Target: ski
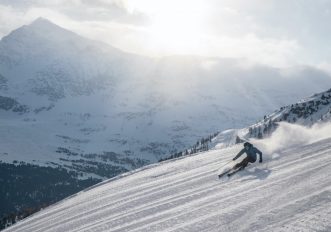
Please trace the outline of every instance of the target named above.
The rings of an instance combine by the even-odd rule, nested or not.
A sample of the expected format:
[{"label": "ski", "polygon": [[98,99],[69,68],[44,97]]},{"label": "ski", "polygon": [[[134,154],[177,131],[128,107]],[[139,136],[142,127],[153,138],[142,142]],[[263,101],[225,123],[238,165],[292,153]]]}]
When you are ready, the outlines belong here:
[{"label": "ski", "polygon": [[220,178],[227,174],[231,171],[233,170],[231,169],[223,173],[218,175],[219,179]]},{"label": "ski", "polygon": [[237,169],[232,172],[228,173],[227,174],[228,177],[230,177],[240,171],[244,169],[244,168],[241,167]]}]

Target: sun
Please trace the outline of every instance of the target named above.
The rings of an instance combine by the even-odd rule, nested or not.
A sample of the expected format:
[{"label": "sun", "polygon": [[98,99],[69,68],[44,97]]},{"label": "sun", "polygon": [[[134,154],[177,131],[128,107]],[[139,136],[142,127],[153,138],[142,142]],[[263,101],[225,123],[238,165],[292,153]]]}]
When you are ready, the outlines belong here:
[{"label": "sun", "polygon": [[147,15],[150,19],[150,23],[146,28],[146,39],[145,44],[148,50],[156,55],[190,54],[195,54],[203,47],[202,40],[203,33],[206,16],[206,3],[198,0],[168,0],[164,1],[152,0],[132,0],[132,4],[131,7],[135,8]]}]

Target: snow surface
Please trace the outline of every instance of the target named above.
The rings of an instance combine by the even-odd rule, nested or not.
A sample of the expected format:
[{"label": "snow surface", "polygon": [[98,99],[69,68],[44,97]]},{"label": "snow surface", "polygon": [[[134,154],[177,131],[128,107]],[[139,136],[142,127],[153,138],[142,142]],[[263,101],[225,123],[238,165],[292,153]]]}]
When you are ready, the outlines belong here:
[{"label": "snow surface", "polygon": [[[299,145],[282,147],[275,153],[264,154],[264,163],[251,165],[245,170],[230,178],[218,179],[217,175],[242,147],[238,145],[223,149],[219,149],[184,158],[151,165],[106,181],[79,193],[39,212],[9,228],[5,231],[105,231],[128,231],[132,232],[165,231],[195,231],[199,232],[240,231],[331,231],[331,137],[318,140],[315,135],[315,141],[308,140]],[[264,140],[258,144],[262,146]],[[265,145],[271,143],[266,140]]]}]

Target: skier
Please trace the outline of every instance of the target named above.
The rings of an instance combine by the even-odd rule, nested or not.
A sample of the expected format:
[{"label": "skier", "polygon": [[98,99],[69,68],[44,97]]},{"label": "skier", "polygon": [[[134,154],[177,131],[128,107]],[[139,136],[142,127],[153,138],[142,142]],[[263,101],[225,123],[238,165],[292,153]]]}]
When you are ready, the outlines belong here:
[{"label": "skier", "polygon": [[256,148],[250,143],[249,142],[245,142],[244,144],[244,148],[233,158],[233,161],[240,157],[243,153],[247,153],[247,157],[241,161],[242,162],[236,164],[233,168],[233,169],[237,169],[239,168],[244,169],[248,164],[249,163],[253,163],[256,161],[257,157],[256,153],[257,154],[259,154],[259,162],[262,163],[262,152]]},{"label": "skier", "polygon": [[259,154],[259,162],[262,163],[262,152],[256,148],[250,143],[249,142],[245,142],[244,144],[244,148],[233,158],[233,162],[234,161],[240,157],[243,153],[246,153],[247,157],[243,159],[240,163],[238,163],[231,169],[219,175],[219,178],[228,173],[228,176],[230,176],[238,171],[239,171],[245,168],[248,164],[249,163],[253,163],[255,162],[257,158],[257,154]]}]

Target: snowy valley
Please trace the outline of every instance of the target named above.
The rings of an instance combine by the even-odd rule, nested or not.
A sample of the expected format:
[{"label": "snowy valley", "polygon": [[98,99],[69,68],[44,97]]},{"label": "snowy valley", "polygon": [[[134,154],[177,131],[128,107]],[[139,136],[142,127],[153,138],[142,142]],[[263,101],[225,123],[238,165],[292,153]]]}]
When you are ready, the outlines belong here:
[{"label": "snowy valley", "polygon": [[[1,206],[0,214],[15,218],[16,212],[34,212],[101,181],[105,181],[62,202],[52,206],[19,224],[10,230],[38,231],[34,223],[38,223],[40,231],[62,231],[71,230],[156,231],[160,228],[165,231],[195,231],[212,231],[222,227],[226,232],[237,228],[231,221],[239,219],[243,232],[266,227],[264,222],[276,217],[284,217],[299,209],[308,224],[314,221],[309,215],[317,215],[319,207],[327,214],[329,191],[329,181],[325,178],[329,173],[330,139],[326,135],[319,141],[303,141],[305,148],[284,146],[281,150],[270,149],[271,145],[262,144],[274,133],[292,125],[283,122],[307,126],[330,121],[331,90],[331,78],[327,73],[312,67],[279,68],[257,65],[248,65],[245,60],[213,58],[194,56],[175,56],[159,58],[150,58],[124,52],[101,42],[89,40],[56,25],[46,19],[40,18],[29,25],[22,26],[0,40],[0,138]],[[216,169],[224,164],[238,151],[240,146],[234,144],[253,139],[264,139],[257,143],[266,151],[267,163],[261,167],[257,166],[242,173],[232,181],[220,181],[215,179]],[[271,210],[267,212],[266,196],[271,196],[294,182],[298,184],[296,190],[285,190],[268,206],[284,207],[279,215]],[[207,145],[211,151],[181,159],[157,163],[161,159],[181,156],[200,151],[201,138],[210,138]],[[260,199],[265,207],[250,216],[248,225],[244,223],[245,207],[254,207]],[[326,170],[310,179],[311,187],[298,177],[311,175],[316,168]],[[291,198],[293,191],[306,189],[298,202]],[[317,223],[322,229],[331,229],[324,216]],[[311,201],[311,210],[302,206]],[[281,229],[281,225],[274,222],[273,228]],[[249,191],[250,188],[259,188],[261,192]],[[247,194],[252,197],[251,201],[243,199]],[[255,217],[263,217],[262,222],[257,222]],[[291,169],[287,163],[293,163]]]}]

